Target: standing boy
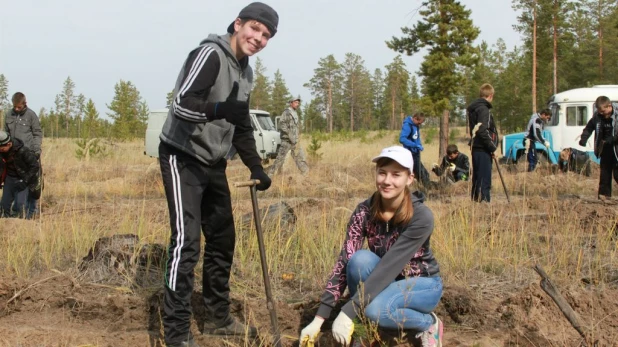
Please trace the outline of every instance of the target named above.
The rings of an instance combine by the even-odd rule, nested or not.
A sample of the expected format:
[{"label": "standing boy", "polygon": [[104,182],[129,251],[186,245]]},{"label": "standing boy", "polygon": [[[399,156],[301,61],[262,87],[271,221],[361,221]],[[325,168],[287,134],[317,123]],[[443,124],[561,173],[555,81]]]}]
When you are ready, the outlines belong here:
[{"label": "standing boy", "polygon": [[469,127],[471,136],[472,166],[472,187],[471,196],[473,201],[480,202],[490,202],[491,183],[492,175],[492,161],[497,145],[498,135],[493,116],[490,111],[494,95],[494,88],[489,84],[483,84],[480,89],[480,97],[474,101],[466,108],[469,116]]},{"label": "standing boy", "polygon": [[594,143],[594,153],[600,160],[600,173],[598,193],[598,199],[610,198],[612,194],[612,175],[618,184],[618,169],[617,165],[618,161],[617,153],[618,147],[618,131],[617,126],[618,116],[616,108],[608,97],[604,96],[600,96],[595,100],[596,111],[583,130],[580,138],[579,145],[583,147],[591,135],[593,131],[595,132]]},{"label": "standing boy", "polygon": [[429,175],[421,161],[420,154],[424,149],[421,142],[420,133],[420,127],[424,122],[426,116],[422,113],[417,113],[412,116],[408,116],[404,120],[401,131],[399,140],[402,145],[412,153],[414,164],[413,173],[418,181],[425,185],[429,184]]},{"label": "standing boy", "polygon": [[267,190],[272,182],[264,171],[257,151],[249,116],[249,96],[253,81],[253,73],[249,63],[249,57],[261,51],[277,32],[278,14],[268,5],[255,1],[242,9],[223,35],[212,34],[197,47],[190,52],[180,71],[173,94],[173,102],[162,131],[159,150],[162,175],[169,208],[171,232],[165,281],[164,312],[163,321],[166,345],[171,346],[196,346],[190,331],[191,305],[195,267],[200,255],[201,232],[206,238],[203,266],[203,299],[206,312],[206,318],[203,333],[213,335],[257,335],[256,329],[233,318],[230,311],[229,280],[235,245],[235,232],[230,193],[227,180],[225,156],[233,144],[245,166],[251,171],[251,179],[259,179],[258,190]]},{"label": "standing boy", "polygon": [[532,115],[528,123],[524,137],[526,142],[525,146],[528,152],[527,156],[528,164],[528,172],[534,171],[538,162],[538,158],[535,145],[538,142],[545,146],[548,152],[550,149],[550,144],[542,135],[544,129],[544,125],[551,117],[551,112],[548,108]]}]

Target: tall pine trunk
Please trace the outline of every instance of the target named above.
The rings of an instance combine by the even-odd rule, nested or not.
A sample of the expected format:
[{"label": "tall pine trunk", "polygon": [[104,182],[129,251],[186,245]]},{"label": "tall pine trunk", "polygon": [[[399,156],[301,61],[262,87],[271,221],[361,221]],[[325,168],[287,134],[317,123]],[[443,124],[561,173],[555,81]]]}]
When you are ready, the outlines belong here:
[{"label": "tall pine trunk", "polygon": [[350,108],[350,131],[353,132],[354,130],[354,111],[353,113],[354,107],[354,81],[352,77],[351,85],[351,89]]},{"label": "tall pine trunk", "polygon": [[557,94],[558,76],[557,68],[558,56],[558,51],[557,47],[558,37],[557,33],[558,29],[557,27],[558,15],[558,0],[554,0],[554,6],[553,29],[553,94]]},{"label": "tall pine trunk", "polygon": [[395,95],[396,93],[394,89],[392,89],[391,92],[391,111],[390,128],[391,130],[395,129],[395,99],[396,99]]},{"label": "tall pine trunk", "polygon": [[598,27],[599,49],[599,79],[604,82],[603,61],[603,31],[601,23],[602,21],[603,16],[602,9],[602,0],[598,0]]},{"label": "tall pine trunk", "polygon": [[533,10],[533,32],[532,43],[533,47],[532,68],[532,113],[536,112],[537,108],[537,49],[536,45],[537,33],[537,1],[535,0],[533,4],[534,5]]},{"label": "tall pine trunk", "polygon": [[328,123],[329,129],[329,133],[333,133],[333,112],[332,107],[333,103],[332,98],[332,82],[329,81],[328,86],[328,117],[329,125]]},{"label": "tall pine trunk", "polygon": [[441,117],[440,128],[440,133],[439,150],[438,161],[446,154],[446,149],[448,145],[449,129],[449,111],[446,109],[444,109]]}]

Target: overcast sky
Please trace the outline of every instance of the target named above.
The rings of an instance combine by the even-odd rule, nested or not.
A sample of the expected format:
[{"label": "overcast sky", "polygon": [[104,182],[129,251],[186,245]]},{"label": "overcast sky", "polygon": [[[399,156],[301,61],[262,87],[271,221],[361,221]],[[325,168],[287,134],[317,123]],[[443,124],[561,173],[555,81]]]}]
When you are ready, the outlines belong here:
[{"label": "overcast sky", "polygon": [[[20,91],[27,95],[29,107],[38,112],[41,107],[52,108],[56,94],[60,93],[64,81],[69,75],[76,84],[75,92],[93,100],[102,117],[106,117],[107,107],[114,95],[114,86],[120,79],[132,81],[152,110],[165,107],[166,94],[172,90],[179,70],[188,52],[210,33],[224,33],[228,25],[249,1],[229,0],[53,0],[3,1],[0,19],[0,71],[9,81],[9,94]],[[365,66],[371,71],[389,64],[397,54],[386,47],[385,42],[393,36],[401,36],[401,27],[414,25],[420,18],[416,12],[421,0],[301,0],[267,0],[279,14],[280,20],[277,34],[259,54],[270,77],[279,68],[291,93],[309,99],[310,91],[302,86],[311,78],[320,58],[333,53],[340,63],[347,52],[358,54],[365,60]],[[512,9],[510,0],[461,0],[472,13],[472,19],[481,32],[478,40],[494,44],[498,38],[504,39],[509,50],[521,44],[521,36],[512,28],[518,14]],[[422,54],[403,58],[410,72],[416,73],[423,59]]]}]

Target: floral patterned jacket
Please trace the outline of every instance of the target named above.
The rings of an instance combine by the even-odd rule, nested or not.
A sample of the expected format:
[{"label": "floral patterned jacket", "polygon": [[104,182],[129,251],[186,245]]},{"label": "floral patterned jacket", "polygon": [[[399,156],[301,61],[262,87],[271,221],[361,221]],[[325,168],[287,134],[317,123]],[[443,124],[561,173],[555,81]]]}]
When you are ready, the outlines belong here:
[{"label": "floral patterned jacket", "polygon": [[330,276],[327,281],[326,288],[321,298],[321,304],[317,312],[318,317],[328,318],[330,314],[347,287],[347,280],[346,271],[348,262],[354,253],[362,248],[366,238],[368,249],[380,257],[381,261],[373,271],[371,277],[363,284],[364,293],[359,292],[341,309],[351,318],[356,317],[356,308],[360,306],[360,298],[364,298],[366,304],[395,280],[421,276],[429,277],[439,275],[439,267],[430,248],[430,239],[434,225],[434,219],[431,210],[423,204],[424,198],[423,193],[415,192],[412,196],[414,215],[408,225],[395,226],[390,223],[370,220],[371,198],[359,204],[350,218],[347,228],[347,234],[341,252]]}]

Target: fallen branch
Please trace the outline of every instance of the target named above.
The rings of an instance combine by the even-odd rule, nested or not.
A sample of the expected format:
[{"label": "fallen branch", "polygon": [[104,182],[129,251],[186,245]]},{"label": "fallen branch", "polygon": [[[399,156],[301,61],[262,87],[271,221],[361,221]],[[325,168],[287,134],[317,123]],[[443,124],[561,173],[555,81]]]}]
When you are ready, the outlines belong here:
[{"label": "fallen branch", "polygon": [[57,277],[64,276],[63,274],[59,274],[57,275],[51,276],[47,278],[43,279],[31,284],[25,288],[20,290],[16,293],[6,302],[6,306],[19,297],[24,293],[30,289],[40,284]]},{"label": "fallen branch", "polygon": [[[556,287],[555,287],[546,273],[538,263],[533,269],[540,275],[541,279],[540,286],[553,300],[564,315],[583,339],[582,345],[587,346],[588,339],[582,324],[579,316],[572,308]],[[595,341],[593,345],[597,347],[598,341]]]}]

